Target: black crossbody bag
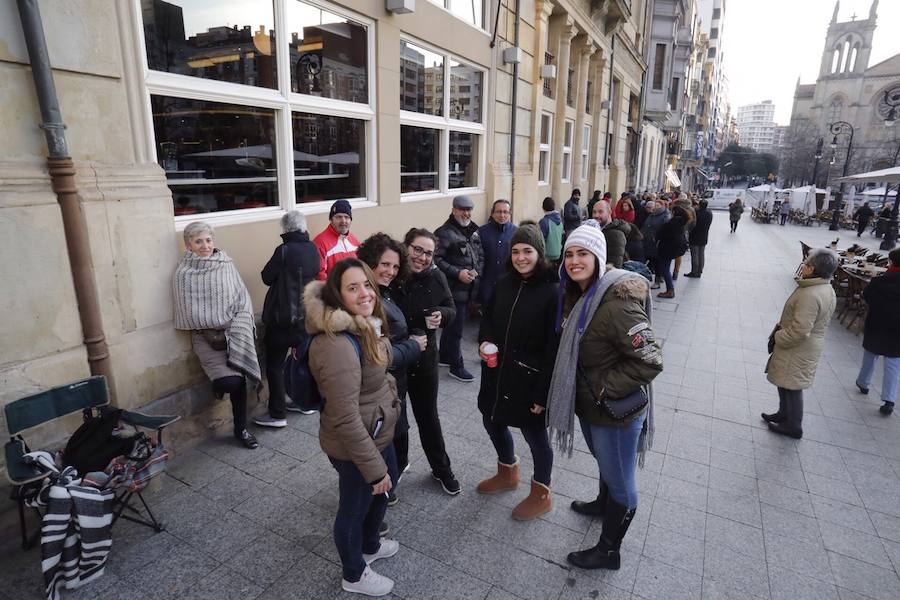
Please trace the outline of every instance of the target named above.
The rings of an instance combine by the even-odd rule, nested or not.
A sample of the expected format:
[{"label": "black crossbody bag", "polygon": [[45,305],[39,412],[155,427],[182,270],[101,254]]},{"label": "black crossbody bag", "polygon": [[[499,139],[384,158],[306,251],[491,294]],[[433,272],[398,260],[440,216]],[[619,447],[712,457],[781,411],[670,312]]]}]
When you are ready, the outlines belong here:
[{"label": "black crossbody bag", "polygon": [[595,405],[603,412],[612,418],[618,421],[623,421],[628,419],[637,414],[647,406],[649,400],[643,386],[639,386],[636,390],[622,398],[616,399],[612,399],[605,395],[605,387],[598,396],[591,385],[589,380],[580,365],[577,368],[578,376],[582,378],[587,386]]}]

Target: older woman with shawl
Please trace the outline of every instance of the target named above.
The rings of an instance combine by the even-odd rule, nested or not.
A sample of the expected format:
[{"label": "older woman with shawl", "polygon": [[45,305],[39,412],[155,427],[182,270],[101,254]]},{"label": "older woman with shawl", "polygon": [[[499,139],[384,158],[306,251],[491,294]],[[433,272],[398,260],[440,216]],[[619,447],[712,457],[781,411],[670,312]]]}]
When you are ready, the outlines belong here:
[{"label": "older woman with shawl", "polygon": [[258,448],[258,441],[246,430],[247,412],[247,378],[256,386],[260,381],[260,372],[255,343],[255,324],[250,295],[231,258],[215,246],[214,232],[211,226],[203,222],[193,222],[186,226],[183,233],[186,250],[176,269],[173,280],[175,300],[175,328],[181,330],[190,331],[193,348],[205,373],[212,382],[213,390],[218,398],[228,393],[232,404],[234,432],[235,438],[249,449]]},{"label": "older woman with shawl", "polygon": [[663,370],[662,357],[650,325],[651,305],[648,282],[638,274],[614,268],[606,270],[606,243],[600,224],[590,219],[570,234],[565,243],[560,289],[562,296],[557,322],[562,331],[550,389],[547,423],[560,453],[572,456],[574,440],[574,416],[578,416],[587,447],[598,462],[600,491],[598,498],[590,502],[573,501],[572,508],[578,513],[603,517],[602,533],[597,544],[588,549],[567,554],[567,562],[584,569],[620,569],[620,546],[637,509],[638,497],[635,474],[639,458],[649,446],[653,433],[651,381]]}]

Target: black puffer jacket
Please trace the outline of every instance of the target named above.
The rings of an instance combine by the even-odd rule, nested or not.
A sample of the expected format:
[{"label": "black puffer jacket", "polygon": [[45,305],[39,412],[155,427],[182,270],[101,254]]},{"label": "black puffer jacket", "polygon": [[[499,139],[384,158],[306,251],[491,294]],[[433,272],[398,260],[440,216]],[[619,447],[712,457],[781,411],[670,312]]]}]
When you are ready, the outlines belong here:
[{"label": "black puffer jacket", "polygon": [[869,308],[865,323],[864,332],[863,348],[875,354],[890,357],[900,357],[900,309],[900,271],[891,271],[872,279],[863,292],[863,296]]},{"label": "black puffer jacket", "polygon": [[409,330],[405,316],[394,300],[390,288],[380,285],[380,291],[383,307],[388,320],[390,341],[392,346],[392,361],[389,371],[394,377],[397,384],[399,398],[405,397],[407,386],[406,370],[418,361],[422,353],[417,343],[409,337]]},{"label": "black puffer jacket", "polygon": [[696,209],[696,224],[689,234],[689,244],[693,246],[704,246],[708,244],[708,234],[713,218],[712,211],[707,208],[703,209]]},{"label": "black puffer jacket", "polygon": [[434,263],[445,276],[455,302],[463,303],[469,301],[475,291],[478,284],[478,280],[470,284],[461,283],[458,278],[460,271],[465,270],[474,270],[483,275],[484,262],[482,245],[478,233],[478,226],[471,222],[463,228],[452,215],[435,231],[438,241],[434,259]]},{"label": "black puffer jacket", "polygon": [[263,268],[261,275],[264,284],[269,286],[263,305],[262,319],[264,323],[269,323],[275,297],[272,286],[277,282],[284,268],[301,270],[301,279],[299,292],[302,299],[302,292],[306,285],[317,278],[320,260],[319,253],[315,245],[311,242],[307,232],[294,231],[281,234],[283,243],[276,248],[272,256]]},{"label": "black puffer jacket", "polygon": [[559,339],[554,329],[558,299],[558,277],[553,268],[535,272],[530,278],[524,279],[516,273],[507,273],[497,282],[491,300],[485,305],[479,331],[479,343],[487,341],[499,347],[498,366],[490,369],[482,362],[481,386],[478,397],[478,406],[482,413],[496,423],[518,427],[543,424],[545,414],[536,415],[530,411],[533,404],[546,406]]},{"label": "black puffer jacket", "polygon": [[442,316],[441,327],[446,329],[456,316],[455,305],[445,276],[440,270],[433,266],[427,270],[420,273],[412,273],[402,282],[394,282],[391,287],[392,299],[403,312],[408,330],[416,329],[425,330],[428,339],[425,351],[408,370],[427,370],[432,366],[437,367],[437,347],[436,330],[428,329],[425,324],[424,311],[431,308],[439,310]]},{"label": "black puffer jacket", "polygon": [[671,259],[683,255],[687,245],[686,235],[685,231],[687,220],[683,212],[678,210],[675,210],[671,219],[662,225],[657,232],[657,255],[662,259]]}]

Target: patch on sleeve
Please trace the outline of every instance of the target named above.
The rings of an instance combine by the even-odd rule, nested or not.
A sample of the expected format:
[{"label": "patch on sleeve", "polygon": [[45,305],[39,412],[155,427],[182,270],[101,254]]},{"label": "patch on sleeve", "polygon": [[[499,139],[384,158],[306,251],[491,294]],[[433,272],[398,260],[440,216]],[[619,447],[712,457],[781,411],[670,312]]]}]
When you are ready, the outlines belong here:
[{"label": "patch on sleeve", "polygon": [[634,326],[627,331],[626,335],[631,336],[646,329],[650,326],[648,322],[643,322]]}]

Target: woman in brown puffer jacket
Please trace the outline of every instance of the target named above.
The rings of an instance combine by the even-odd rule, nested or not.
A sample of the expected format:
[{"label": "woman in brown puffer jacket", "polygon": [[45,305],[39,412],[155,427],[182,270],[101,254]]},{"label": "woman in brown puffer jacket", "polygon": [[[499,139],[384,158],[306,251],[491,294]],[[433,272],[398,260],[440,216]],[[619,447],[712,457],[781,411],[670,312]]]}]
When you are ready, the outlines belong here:
[{"label": "woman in brown puffer jacket", "polygon": [[392,356],[388,327],[374,275],[364,263],[352,257],[338,262],[329,272],[326,282],[312,282],[303,290],[307,332],[314,337],[309,350],[309,366],[324,402],[320,417],[319,443],[337,472],[339,479],[339,502],[334,528],[335,543],[343,566],[342,589],[377,597],[392,591],[393,581],[374,572],[368,565],[376,560],[393,556],[400,549],[397,541],[379,538],[379,530],[387,505],[387,495],[397,478],[397,466],[392,441],[400,407],[394,378],[386,372]]}]

